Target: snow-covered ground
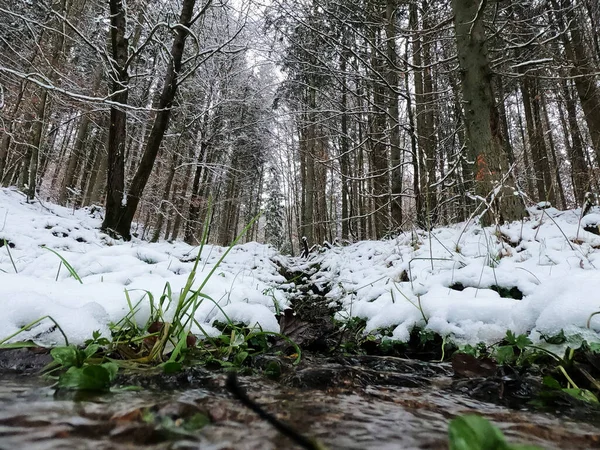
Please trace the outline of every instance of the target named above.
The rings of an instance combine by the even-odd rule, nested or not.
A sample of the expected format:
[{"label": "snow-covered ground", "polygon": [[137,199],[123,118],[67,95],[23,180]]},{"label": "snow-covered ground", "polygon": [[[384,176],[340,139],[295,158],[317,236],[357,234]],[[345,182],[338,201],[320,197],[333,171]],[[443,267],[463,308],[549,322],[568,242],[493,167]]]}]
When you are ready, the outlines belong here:
[{"label": "snow-covered ground", "polygon": [[[412,328],[416,326],[431,330],[460,344],[492,343],[501,340],[509,329],[517,334],[526,333],[537,343],[541,335],[554,336],[562,331],[576,342],[583,339],[593,342],[600,341],[600,315],[592,317],[589,329],[586,324],[592,313],[600,310],[600,237],[582,229],[586,226],[600,224],[600,214],[588,214],[580,220],[581,210],[561,211],[535,207],[530,209],[531,219],[497,228],[462,224],[436,229],[431,233],[420,231],[402,234],[394,240],[360,242],[344,248],[335,248],[324,255],[320,270],[313,278],[316,283],[334,286],[328,297],[342,303],[344,309],[337,315],[341,319],[356,317],[367,320],[367,331],[391,327],[393,339],[406,341]],[[522,293],[522,300],[503,297],[490,287],[495,286]]]},{"label": "snow-covered ground", "polygon": [[[150,316],[149,290],[157,303],[168,281],[173,293],[173,302],[177,301],[179,292],[186,282],[199,248],[181,242],[152,244],[135,239],[127,243],[114,240],[98,230],[101,223],[99,215],[88,208],[74,210],[50,204],[27,204],[23,195],[13,190],[1,189],[0,194],[0,239],[14,244],[14,248],[0,248],[0,341],[41,317],[50,316],[61,326],[71,343],[80,344],[91,337],[95,329],[110,337],[109,324],[118,322],[130,312],[125,291],[133,305],[139,304],[136,319],[142,325]],[[203,293],[215,301],[204,300],[194,316],[208,334],[218,333],[211,325],[216,320],[226,322],[223,312],[234,322],[260,326],[266,331],[280,331],[275,315],[276,308],[285,308],[288,302],[284,291],[272,288],[286,281],[270,258],[277,253],[271,248],[254,242],[234,247],[203,288]],[[42,345],[60,345],[65,342],[50,320],[45,320],[27,332],[21,333],[12,340],[32,340]],[[219,246],[204,246],[194,288],[198,288],[227,249]],[[82,283],[73,278],[58,256],[43,246],[56,251],[72,266]]]},{"label": "snow-covered ground", "polygon": [[[214,301],[204,300],[195,317],[209,335],[218,332],[212,325],[215,320],[226,321],[223,312],[232,320],[272,331],[280,331],[274,313],[289,304],[286,282],[271,259],[276,257],[299,269],[317,261],[321,269],[311,277],[314,284],[331,287],[327,297],[342,307],[337,319],[357,317],[367,320],[367,331],[390,328],[395,339],[406,340],[413,326],[425,327],[460,343],[497,342],[509,329],[518,334],[528,332],[535,342],[541,334],[554,335],[560,332],[592,341],[600,341],[600,315],[593,317],[587,329],[589,316],[600,309],[600,237],[583,230],[584,226],[600,222],[599,214],[589,214],[580,222],[580,211],[532,210],[532,219],[495,229],[461,224],[428,232],[416,231],[385,241],[365,241],[310,256],[310,261],[282,257],[269,246],[251,243],[234,247],[202,289]],[[129,313],[126,292],[139,310],[135,319],[145,323],[150,313],[149,291],[157,300],[169,282],[175,297],[186,281],[199,248],[182,243],[149,243],[134,239],[127,243],[114,240],[99,231],[100,217],[88,207],[77,211],[50,204],[27,204],[23,195],[13,190],[0,190],[0,241],[7,239],[15,248],[0,247],[0,341],[41,317],[52,316],[73,343],[82,344],[96,329],[108,337],[111,323],[116,323]],[[43,345],[61,345],[64,339],[47,319],[28,331],[20,334],[12,340],[32,339]],[[203,252],[194,288],[198,288],[227,249],[208,245]],[[43,246],[56,250],[74,269],[83,282],[74,279],[58,256]],[[501,297],[491,286],[522,294],[522,300]]]}]

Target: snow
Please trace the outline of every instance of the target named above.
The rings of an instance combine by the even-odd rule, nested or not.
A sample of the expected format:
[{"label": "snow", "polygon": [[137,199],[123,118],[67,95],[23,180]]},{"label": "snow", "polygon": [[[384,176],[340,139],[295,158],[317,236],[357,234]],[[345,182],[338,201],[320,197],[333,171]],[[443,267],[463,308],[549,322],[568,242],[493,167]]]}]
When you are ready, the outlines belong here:
[{"label": "snow", "polygon": [[[308,260],[280,255],[272,247],[252,242],[234,247],[208,279],[210,273],[228,248],[207,245],[203,250],[193,286],[206,296],[196,311],[193,332],[200,336],[217,334],[216,322],[242,323],[268,331],[280,332],[276,314],[290,305],[290,284],[279,273],[276,260],[290,266],[291,270],[317,271],[310,275],[311,282],[326,294],[332,306],[337,306],[336,320],[365,319],[367,332],[388,331],[392,339],[405,341],[414,327],[431,330],[458,344],[496,343],[510,330],[517,334],[526,333],[537,343],[541,336],[563,332],[574,340],[600,341],[600,315],[594,316],[586,327],[591,314],[600,310],[600,237],[584,230],[585,226],[600,224],[600,212],[596,208],[582,220],[580,210],[560,211],[546,204],[530,208],[530,219],[487,229],[475,224],[457,224],[428,232],[416,230],[383,241],[364,241],[311,254]],[[4,239],[15,246],[0,247],[0,342],[36,320],[40,322],[6,342],[31,339],[43,346],[63,345],[65,339],[48,316],[58,324],[71,343],[81,344],[96,331],[109,338],[111,326],[130,313],[130,304],[135,306],[134,320],[144,324],[151,314],[151,297],[156,305],[168,283],[175,303],[189,276],[198,248],[179,242],[148,243],[136,238],[126,243],[113,239],[99,231],[101,220],[99,210],[93,207],[74,210],[50,204],[27,203],[22,193],[4,188],[0,192],[0,242]],[[73,278],[58,256],[44,247],[54,250],[71,265],[83,283]],[[521,292],[522,299],[506,298],[506,291]],[[165,313],[167,320],[174,311],[173,305]]]},{"label": "snow", "polygon": [[[342,306],[336,317],[341,321],[356,317],[366,320],[366,332],[389,328],[393,339],[407,341],[414,326],[433,331],[460,345],[499,342],[509,329],[517,334],[526,333],[538,343],[541,335],[551,336],[563,331],[575,341],[587,340],[593,342],[600,341],[600,316],[593,316],[588,329],[587,322],[591,314],[600,310],[600,252],[600,237],[583,230],[584,225],[599,223],[597,210],[580,220],[581,210],[559,211],[547,204],[541,204],[529,210],[531,217],[524,221],[501,226],[484,228],[473,224],[462,224],[436,229],[431,232],[415,231],[403,234],[392,240],[359,242],[345,247],[337,247],[313,258],[320,262],[320,270],[311,277],[321,287],[332,286],[328,295],[332,305]],[[509,289],[516,288],[522,293],[523,299],[502,298],[493,286]],[[308,269],[308,263],[299,263],[297,269]]]},{"label": "snow", "polygon": [[[0,243],[5,239],[15,247],[0,247],[0,341],[39,319],[49,315],[58,324],[72,344],[83,344],[96,331],[110,338],[110,324],[117,323],[130,312],[126,291],[133,306],[137,305],[135,319],[139,324],[144,324],[151,314],[150,293],[156,305],[168,282],[172,290],[174,303],[166,313],[166,318],[172,316],[181,289],[185,284],[199,249],[180,242],[147,243],[135,238],[127,243],[115,240],[99,231],[101,219],[95,208],[71,209],[49,204],[27,204],[23,195],[12,189],[1,189],[0,194]],[[208,296],[196,311],[195,318],[202,328],[195,326],[192,331],[200,335],[214,335],[219,331],[212,326],[215,320],[226,322],[225,313],[232,321],[267,331],[280,332],[275,312],[288,306],[288,294],[276,287],[285,282],[272,259],[277,253],[270,247],[254,243],[235,246],[202,288],[202,294]],[[32,339],[41,346],[64,345],[64,338],[51,320],[45,319],[28,331],[20,333],[8,342]],[[228,248],[208,245],[203,249],[193,288],[197,290]],[[44,247],[55,250],[72,266],[82,283],[73,278],[58,256]]]}]

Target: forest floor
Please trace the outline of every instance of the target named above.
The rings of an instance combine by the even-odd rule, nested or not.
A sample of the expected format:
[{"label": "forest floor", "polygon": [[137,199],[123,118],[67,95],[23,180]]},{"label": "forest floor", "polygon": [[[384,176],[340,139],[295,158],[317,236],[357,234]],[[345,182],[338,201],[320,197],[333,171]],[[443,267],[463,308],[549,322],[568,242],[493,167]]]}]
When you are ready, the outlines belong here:
[{"label": "forest floor", "polygon": [[[92,207],[75,210],[38,202],[29,204],[17,190],[0,190],[0,306],[0,376],[5,381],[0,392],[0,445],[60,445],[64,448],[124,448],[141,444],[163,448],[196,448],[199,442],[210,448],[291,448],[287,440],[228,395],[224,371],[236,370],[250,396],[301,433],[313,436],[331,448],[448,448],[447,421],[472,411],[492,419],[510,439],[551,448],[594,448],[600,446],[598,394],[600,390],[600,298],[598,212],[561,211],[541,205],[530,209],[530,218],[520,223],[487,228],[465,223],[430,231],[412,230],[390,239],[319,249],[304,259],[283,256],[270,247],[252,242],[227,248],[215,246],[192,247],[180,242],[148,243],[136,238],[130,243],[119,242],[98,231],[102,209]],[[184,334],[176,325],[192,315]],[[45,378],[29,376],[45,369]]]}]

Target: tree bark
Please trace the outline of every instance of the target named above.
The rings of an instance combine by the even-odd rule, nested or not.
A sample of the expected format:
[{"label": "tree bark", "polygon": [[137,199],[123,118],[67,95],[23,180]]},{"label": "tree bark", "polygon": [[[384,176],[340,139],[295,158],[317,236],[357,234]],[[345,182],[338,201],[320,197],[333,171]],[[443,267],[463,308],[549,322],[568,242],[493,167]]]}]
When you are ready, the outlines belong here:
[{"label": "tree bark", "polygon": [[[130,239],[130,225],[123,216],[125,199],[124,158],[127,133],[127,115],[125,110],[113,105],[110,111],[110,120],[108,142],[106,203],[105,217],[102,225],[102,229],[113,234],[122,236],[126,240]],[[129,55],[128,50],[128,40],[126,36],[126,14],[122,0],[110,0],[111,25],[110,29],[113,66],[111,93],[113,93],[113,101],[118,104],[127,105],[129,92],[128,87],[129,76],[127,71],[126,64]]]},{"label": "tree bark", "polygon": [[[81,165],[81,161],[84,157],[85,153],[85,148],[90,122],[90,113],[86,107],[81,114],[81,118],[79,124],[78,129],[73,148],[66,164],[67,168],[60,188],[59,199],[59,204],[64,205],[68,198],[69,188],[73,187],[76,177],[76,168]],[[100,86],[102,80],[103,66],[99,64],[96,68],[92,88],[92,92],[96,94]]]},{"label": "tree bark", "polygon": [[[185,41],[189,33],[189,28],[196,0],[183,0],[180,18],[171,49],[171,60],[168,67],[154,122],[140,163],[126,195],[125,202],[118,205],[112,200],[110,214],[108,204],[103,228],[113,230],[126,240],[131,238],[130,230],[132,222],[142,195],[151,173],[165,133],[168,128],[172,105],[177,91],[178,76],[181,70]],[[123,24],[113,25],[112,34],[118,36],[125,28],[124,23],[125,17],[121,0],[111,0],[111,8],[114,3],[121,5],[115,12],[111,11],[111,22],[122,18]],[[126,43],[124,35],[116,38],[116,47],[120,49],[119,43]],[[117,56],[116,60],[120,68],[125,67]],[[124,47],[125,59],[127,54],[127,47]],[[114,193],[113,200],[117,197]],[[113,44],[114,53],[115,44]]]},{"label": "tree bark", "polygon": [[584,197],[590,186],[588,178],[588,169],[584,152],[584,148],[578,121],[576,103],[571,94],[567,81],[563,79],[561,82],[567,117],[568,126],[564,130],[566,143],[568,144],[567,134],[571,137],[571,141],[568,154],[571,161],[571,173],[576,204],[581,206],[584,199]]},{"label": "tree bark", "polygon": [[463,94],[463,104],[467,137],[467,143],[475,157],[475,191],[478,196],[490,200],[490,194],[495,193],[493,202],[482,217],[482,223],[486,225],[521,219],[525,213],[523,202],[516,192],[514,180],[511,175],[503,179],[509,168],[507,159],[503,149],[500,126],[492,86],[492,75],[490,67],[483,17],[487,0],[452,0],[459,64],[461,72],[461,82]]},{"label": "tree bark", "polygon": [[539,107],[536,107],[536,98],[538,95],[536,81],[527,75],[524,75],[521,80],[521,89],[527,129],[527,134],[529,143],[530,157],[535,175],[535,182],[537,190],[537,197],[539,201],[548,201],[552,202],[554,198],[551,181],[546,147],[541,126],[541,118],[539,114]]},{"label": "tree bark", "polygon": [[557,12],[558,19],[563,29],[566,21],[569,25],[570,39],[566,32],[561,35],[567,58],[572,64],[571,72],[590,134],[597,161],[600,161],[600,113],[600,91],[596,81],[597,71],[589,57],[581,30],[581,20],[574,11],[572,2],[568,0],[552,0],[552,4]]},{"label": "tree bark", "polygon": [[[430,51],[429,46],[422,46],[421,36],[413,38],[413,63],[415,67],[414,75],[415,95],[415,115],[417,142],[417,157],[419,187],[416,208],[418,225],[425,228],[430,227],[435,221],[434,211],[436,207],[436,197],[434,189],[430,186],[435,182],[435,139],[433,127],[432,100],[432,81],[429,72]],[[417,4],[411,2],[409,19],[410,27],[414,33],[419,33]]]},{"label": "tree bark", "polygon": [[391,184],[391,192],[392,196],[391,207],[391,216],[393,228],[399,230],[402,224],[403,217],[402,204],[403,178],[402,180],[402,152],[400,142],[399,113],[399,97],[398,93],[399,81],[397,62],[396,43],[397,32],[396,21],[396,8],[398,7],[397,0],[387,0],[385,17],[386,21],[386,45],[388,64],[387,76],[388,90],[388,114],[390,122],[390,159],[392,168],[391,175],[392,179]]},{"label": "tree bark", "polygon": [[[371,171],[370,176],[373,188],[372,192],[374,233],[376,239],[381,239],[389,230],[389,178],[388,155],[386,141],[387,106],[386,101],[386,87],[378,78],[377,73],[384,73],[384,65],[378,47],[381,41],[381,33],[374,23],[370,29],[371,65],[374,72],[369,86],[372,94],[372,110],[369,116],[369,138]],[[374,1],[372,14],[374,19],[382,17],[380,6]]]}]

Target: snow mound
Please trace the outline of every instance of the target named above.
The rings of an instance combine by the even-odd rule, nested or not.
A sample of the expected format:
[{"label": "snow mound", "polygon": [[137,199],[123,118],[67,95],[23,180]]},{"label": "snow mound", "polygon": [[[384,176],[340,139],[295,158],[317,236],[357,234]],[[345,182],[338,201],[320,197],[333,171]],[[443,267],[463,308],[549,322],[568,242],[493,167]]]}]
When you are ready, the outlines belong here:
[{"label": "snow mound", "polygon": [[[312,257],[319,269],[310,280],[322,289],[327,289],[331,304],[342,306],[336,317],[341,320],[360,318],[366,320],[366,331],[385,329],[390,330],[393,339],[406,341],[414,327],[431,330],[460,344],[492,343],[501,340],[509,329],[517,334],[526,333],[539,340],[541,334],[551,336],[563,331],[568,335],[591,341],[600,341],[600,316],[594,316],[587,327],[591,314],[600,310],[600,237],[584,230],[584,226],[596,221],[600,215],[595,210],[586,221],[580,219],[581,210],[561,211],[551,208],[534,208],[530,209],[530,218],[521,222],[486,228],[471,224],[460,224],[434,230],[430,233],[419,231],[403,234],[392,240],[359,242],[345,247],[337,247]],[[307,269],[311,262],[297,262],[296,270]]]},{"label": "snow mound", "polygon": [[[117,241],[99,231],[101,219],[94,208],[74,210],[50,204],[27,203],[24,196],[15,190],[1,189],[0,194],[0,308],[0,341],[40,319],[46,317],[26,331],[15,336],[10,341],[31,339],[41,345],[52,346],[65,344],[64,333],[71,344],[83,344],[96,330],[106,337],[110,336],[110,324],[118,322],[130,312],[126,291],[133,305],[138,305],[135,320],[143,324],[150,315],[150,294],[157,300],[169,282],[175,302],[192,269],[198,248],[179,242],[148,243],[135,238],[127,243]],[[285,281],[271,259],[277,253],[270,247],[253,242],[233,247],[202,289],[202,293],[208,297],[197,310],[195,319],[209,336],[217,331],[211,325],[216,320],[224,321],[221,310],[233,321],[275,332],[280,331],[274,313],[288,305],[287,293],[277,287]],[[193,289],[198,289],[228,248],[208,245],[203,250]],[[48,248],[54,250],[70,264],[83,283],[74,279],[59,257]],[[201,336],[202,330],[194,329]],[[172,314],[174,307],[166,312]]]}]

